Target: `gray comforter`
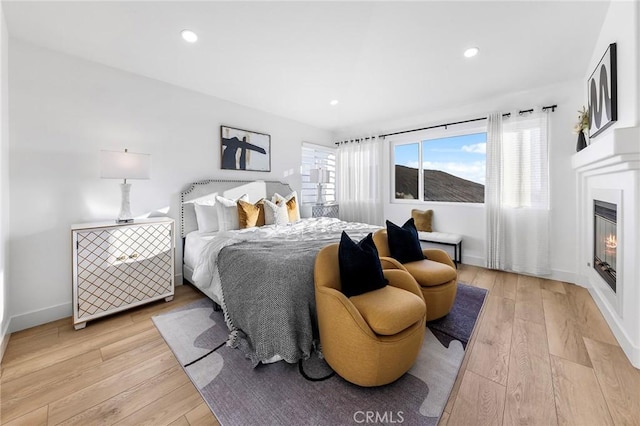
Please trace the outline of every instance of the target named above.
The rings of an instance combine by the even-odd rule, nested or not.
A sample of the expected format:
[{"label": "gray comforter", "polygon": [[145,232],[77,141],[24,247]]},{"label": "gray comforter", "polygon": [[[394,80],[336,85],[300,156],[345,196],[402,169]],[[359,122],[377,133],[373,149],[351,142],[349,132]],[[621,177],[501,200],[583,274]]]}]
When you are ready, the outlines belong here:
[{"label": "gray comforter", "polygon": [[[278,355],[291,364],[308,357],[315,348],[318,337],[313,276],[315,257],[322,247],[339,241],[339,233],[330,233],[313,240],[298,241],[280,240],[254,241],[242,242],[222,248],[218,257],[218,266],[228,321],[235,330],[232,345],[242,349],[255,366]],[[348,232],[353,239],[361,238],[376,228]]]}]

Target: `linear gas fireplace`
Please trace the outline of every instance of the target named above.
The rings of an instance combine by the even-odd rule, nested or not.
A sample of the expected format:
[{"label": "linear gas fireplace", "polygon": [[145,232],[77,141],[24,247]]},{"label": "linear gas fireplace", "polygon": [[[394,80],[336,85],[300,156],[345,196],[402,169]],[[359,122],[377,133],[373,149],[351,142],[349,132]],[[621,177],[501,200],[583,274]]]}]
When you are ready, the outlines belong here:
[{"label": "linear gas fireplace", "polygon": [[602,201],[594,200],[594,260],[593,264],[595,269],[599,274],[607,283],[612,290],[616,293],[617,243],[617,205]]},{"label": "linear gas fireplace", "polygon": [[577,207],[577,247],[578,255],[576,283],[586,287],[634,367],[640,369],[640,293],[640,269],[637,262],[640,251],[640,240],[637,236],[640,229],[640,193],[639,189],[640,175],[640,163],[638,159],[640,143],[640,126],[620,128],[618,123],[599,135],[596,141],[572,156],[572,165],[576,173]]}]

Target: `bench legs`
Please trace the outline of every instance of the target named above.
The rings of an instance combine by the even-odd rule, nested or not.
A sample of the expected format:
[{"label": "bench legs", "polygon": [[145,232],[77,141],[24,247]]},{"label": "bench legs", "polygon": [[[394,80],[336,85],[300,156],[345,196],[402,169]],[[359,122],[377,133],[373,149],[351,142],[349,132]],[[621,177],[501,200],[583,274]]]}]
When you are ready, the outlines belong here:
[{"label": "bench legs", "polygon": [[458,264],[458,263],[462,263],[462,241],[460,241],[454,248],[454,261],[456,265],[456,269]]}]

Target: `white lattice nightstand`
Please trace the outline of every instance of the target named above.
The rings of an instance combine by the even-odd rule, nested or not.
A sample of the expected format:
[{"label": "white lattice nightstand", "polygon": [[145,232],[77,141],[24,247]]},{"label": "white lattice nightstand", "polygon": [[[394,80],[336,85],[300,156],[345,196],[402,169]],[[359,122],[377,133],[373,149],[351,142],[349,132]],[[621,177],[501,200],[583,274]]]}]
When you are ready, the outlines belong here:
[{"label": "white lattice nightstand", "polygon": [[312,218],[322,217],[339,218],[339,204],[318,204],[312,206]]},{"label": "white lattice nightstand", "polygon": [[174,290],[174,221],[169,218],[136,220],[134,223],[119,225],[112,222],[72,225],[73,292],[74,328],[80,329],[85,327],[87,321],[163,298],[167,301],[173,300]]}]

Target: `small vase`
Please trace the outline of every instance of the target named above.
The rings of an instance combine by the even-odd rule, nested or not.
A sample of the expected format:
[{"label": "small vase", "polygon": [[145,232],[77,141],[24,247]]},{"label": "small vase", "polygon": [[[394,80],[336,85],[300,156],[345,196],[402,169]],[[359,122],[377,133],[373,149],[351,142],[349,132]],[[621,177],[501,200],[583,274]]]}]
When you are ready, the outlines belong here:
[{"label": "small vase", "polygon": [[585,148],[586,148],[587,145],[585,136],[583,131],[582,131],[578,133],[578,138],[576,147],[576,151],[578,152]]}]

